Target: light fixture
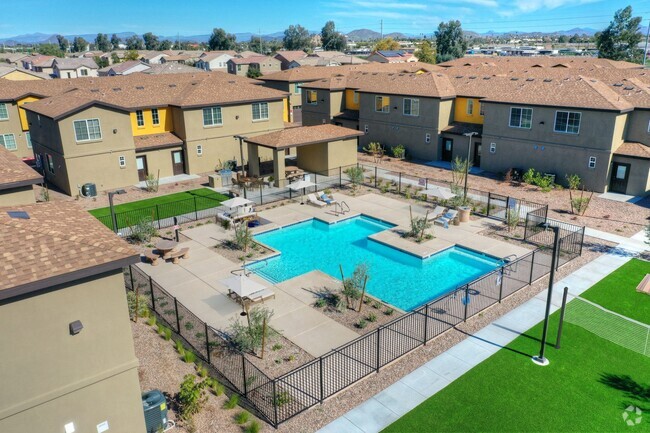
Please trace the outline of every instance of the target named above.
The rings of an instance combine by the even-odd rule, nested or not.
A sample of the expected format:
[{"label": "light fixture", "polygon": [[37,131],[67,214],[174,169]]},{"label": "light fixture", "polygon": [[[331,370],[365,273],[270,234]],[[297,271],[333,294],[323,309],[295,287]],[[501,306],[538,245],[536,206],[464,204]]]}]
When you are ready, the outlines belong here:
[{"label": "light fixture", "polygon": [[70,335],[76,335],[80,333],[83,328],[83,324],[78,320],[75,321],[70,323],[69,326]]},{"label": "light fixture", "polygon": [[73,422],[71,422],[64,425],[64,429],[65,433],[75,433],[76,430]]},{"label": "light fixture", "polygon": [[113,130],[114,135],[115,134],[117,134],[117,130],[115,127]]}]

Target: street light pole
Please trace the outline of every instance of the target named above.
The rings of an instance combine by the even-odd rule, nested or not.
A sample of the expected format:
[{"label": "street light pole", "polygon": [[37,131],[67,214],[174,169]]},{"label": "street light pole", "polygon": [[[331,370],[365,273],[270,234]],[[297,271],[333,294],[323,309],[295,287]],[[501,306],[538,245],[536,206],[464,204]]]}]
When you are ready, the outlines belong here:
[{"label": "street light pole", "polygon": [[240,135],[235,135],[234,138],[239,140],[240,148],[241,168],[242,174],[242,178],[245,177],[244,164],[243,144],[243,140],[247,137]]},{"label": "street light pole", "polygon": [[[553,230],[554,238],[551,262],[551,267],[547,292],[547,302],[545,310],[545,316],[539,356],[535,356],[532,358],[533,362],[539,365],[544,366],[548,365],[549,361],[545,357],[545,349],[548,330],[548,326],[552,296],[552,292],[554,281],[559,245],[559,226],[549,227]],[[543,227],[548,227],[548,223],[543,223]]]},{"label": "street light pole", "polygon": [[463,200],[466,201],[467,197],[468,182],[469,168],[471,152],[472,144],[472,137],[479,134],[476,132],[468,132],[470,133],[465,133],[464,135],[469,137],[468,149],[466,162],[465,165],[466,165],[465,170],[464,189],[464,193]]},{"label": "street light pole", "polygon": [[119,190],[108,192],[108,196],[110,212],[111,216],[113,230],[117,235],[118,231],[117,220],[116,215],[114,209],[113,200],[113,196],[117,194],[117,195],[126,194],[126,191],[123,189],[119,189]]}]

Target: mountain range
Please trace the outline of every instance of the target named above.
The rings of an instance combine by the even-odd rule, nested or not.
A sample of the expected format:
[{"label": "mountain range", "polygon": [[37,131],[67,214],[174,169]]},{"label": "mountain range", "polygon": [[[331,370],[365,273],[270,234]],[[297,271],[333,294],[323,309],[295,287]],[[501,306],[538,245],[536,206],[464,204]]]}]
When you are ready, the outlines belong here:
[{"label": "mountain range", "polygon": [[[567,30],[548,32],[515,31],[499,32],[491,31],[479,33],[468,30],[464,31],[466,35],[476,37],[505,37],[509,36],[520,37],[558,36],[563,35],[570,36],[575,34],[593,36],[598,30],[590,28],[574,28]],[[23,44],[57,43],[56,34],[36,33],[18,35],[4,38],[0,38],[0,44],[11,46]],[[350,41],[358,41],[380,39],[381,33],[368,29],[358,29],[345,34]],[[184,42],[208,42],[210,34],[201,35],[184,35],[158,36],[161,41],[167,39],[173,41],[179,39]],[[422,34],[388,33],[383,37],[393,37],[394,39],[421,38]],[[238,42],[248,41],[258,34],[248,32],[234,33]],[[79,36],[92,43],[97,34],[81,34],[77,35],[63,35],[71,42],[75,37]],[[282,39],[284,32],[281,31],[262,35],[264,41]],[[123,40],[136,34],[132,32],[121,32],[116,35]],[[317,34],[317,31],[310,31],[311,34]],[[646,28],[640,30],[645,34]],[[108,32],[109,37],[113,34]]]}]

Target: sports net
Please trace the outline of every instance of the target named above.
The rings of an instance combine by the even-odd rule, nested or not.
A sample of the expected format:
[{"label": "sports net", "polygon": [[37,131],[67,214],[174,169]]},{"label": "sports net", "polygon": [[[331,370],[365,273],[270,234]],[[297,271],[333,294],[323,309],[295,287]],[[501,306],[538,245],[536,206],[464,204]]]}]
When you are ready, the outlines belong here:
[{"label": "sports net", "polygon": [[613,343],[629,349],[646,356],[650,356],[650,326],[611,311],[589,301],[579,297],[567,304],[565,315],[565,320],[570,323],[577,325]]}]

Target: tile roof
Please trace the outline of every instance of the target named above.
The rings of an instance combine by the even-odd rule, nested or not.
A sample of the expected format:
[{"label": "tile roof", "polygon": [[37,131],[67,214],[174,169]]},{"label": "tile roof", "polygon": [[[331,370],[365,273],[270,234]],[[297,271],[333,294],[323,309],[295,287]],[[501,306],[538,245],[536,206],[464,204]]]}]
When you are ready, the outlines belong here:
[{"label": "tile roof", "polygon": [[568,68],[572,69],[596,66],[603,68],[628,69],[641,69],[642,65],[627,62],[615,61],[604,59],[588,57],[566,56],[547,56],[525,57],[516,57],[503,56],[499,57],[465,57],[438,64],[439,66],[447,68],[452,67],[465,67],[481,65],[486,67],[503,68],[515,68],[517,69],[535,67],[548,69],[549,68]]},{"label": "tile roof", "polygon": [[298,82],[312,81],[320,79],[324,79],[336,75],[344,75],[355,71],[378,72],[402,72],[404,73],[422,71],[429,72],[441,70],[443,69],[437,66],[418,62],[404,63],[388,63],[366,62],[362,64],[322,67],[324,66],[308,66],[296,68],[264,75],[260,80],[267,81]]},{"label": "tile roof", "polygon": [[17,72],[22,73],[44,79],[48,80],[51,79],[50,75],[43,73],[37,72],[19,67],[15,65],[0,65],[0,78],[13,72]]},{"label": "tile roof", "polygon": [[42,176],[26,164],[3,146],[0,146],[0,190],[15,188],[22,186],[31,185],[42,182]]},{"label": "tile roof", "polygon": [[628,156],[646,159],[650,159],[650,146],[641,143],[635,142],[624,142],[618,147],[613,155]]},{"label": "tile roof", "polygon": [[278,62],[280,61],[272,57],[266,56],[262,56],[259,55],[255,56],[251,56],[243,58],[237,57],[228,60],[235,64],[251,64],[255,63],[274,62]]},{"label": "tile roof", "polygon": [[462,122],[451,122],[450,124],[442,129],[442,131],[448,133],[458,135],[462,135],[473,132],[479,135],[482,135],[483,129],[483,125],[479,124],[468,123]]},{"label": "tile roof", "polygon": [[134,137],[136,152],[140,151],[144,151],[152,149],[171,147],[184,144],[182,140],[171,132],[162,133],[138,136]]},{"label": "tile roof", "polygon": [[107,66],[103,68],[99,69],[99,72],[108,72],[111,70],[119,74],[127,71],[137,66],[142,65],[147,66],[145,67],[150,68],[151,66],[139,60],[132,60]]},{"label": "tile roof", "polygon": [[145,74],[157,75],[166,74],[197,73],[197,68],[187,65],[180,63],[172,63],[156,64],[150,64],[148,69],[142,72]]},{"label": "tile roof", "polygon": [[[75,203],[61,201],[0,208],[0,243],[3,247],[0,256],[2,271],[0,282],[0,298],[15,296],[28,286],[33,290],[44,289],[53,285],[52,278],[60,283],[67,278],[73,280],[80,278],[80,273],[96,274],[121,267],[139,260],[139,254],[128,244]],[[8,211],[23,211],[29,215],[29,219],[12,218],[8,215]]]},{"label": "tile roof", "polygon": [[318,143],[338,141],[365,135],[359,131],[330,124],[324,124],[312,126],[303,126],[291,128],[246,138],[245,141],[265,147],[276,149],[283,149]]},{"label": "tile roof", "polygon": [[202,61],[208,62],[213,60],[224,55],[228,55],[228,56],[232,57],[236,56],[236,52],[231,50],[226,50],[228,51],[213,51],[205,53],[204,54],[200,56],[199,60],[204,60]]},{"label": "tile roof", "polygon": [[77,69],[83,66],[92,69],[98,69],[96,62],[91,58],[83,58],[66,58],[60,59],[58,58],[54,60],[54,64],[61,70],[72,70]]},{"label": "tile roof", "polygon": [[282,50],[275,53],[274,57],[281,57],[288,61],[289,62],[307,57],[307,53],[301,50],[297,50],[293,51],[289,50]]}]

